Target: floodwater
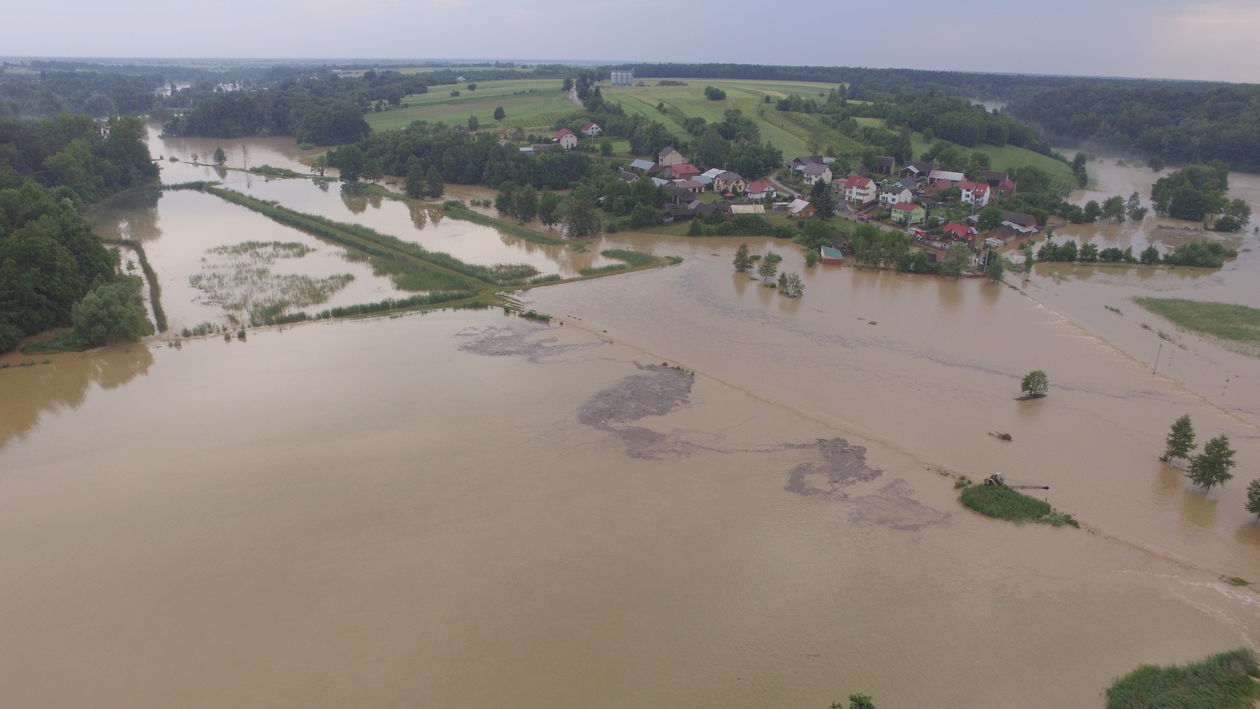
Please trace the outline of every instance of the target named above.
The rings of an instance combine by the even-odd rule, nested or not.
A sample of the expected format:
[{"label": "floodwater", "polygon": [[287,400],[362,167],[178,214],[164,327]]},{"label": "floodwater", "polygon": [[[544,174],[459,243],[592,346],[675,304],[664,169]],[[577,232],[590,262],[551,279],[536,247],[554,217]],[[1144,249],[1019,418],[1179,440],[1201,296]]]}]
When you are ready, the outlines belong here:
[{"label": "floodwater", "polygon": [[[149,150],[154,156],[179,157],[181,162],[161,161],[165,184],[204,180],[222,182],[226,186],[265,200],[274,200],[291,209],[343,222],[355,222],[473,264],[484,265],[525,263],[535,267],[541,274],[577,275],[582,268],[597,267],[619,262],[600,255],[598,248],[579,252],[569,247],[534,243],[473,222],[442,218],[439,210],[414,207],[378,196],[344,194],[335,183],[320,187],[307,180],[269,178],[237,170],[219,170],[213,167],[186,164],[193,154],[208,163],[216,147],[223,147],[228,157],[225,165],[236,169],[269,165],[306,173],[310,169],[300,161],[321,151],[299,151],[290,139],[216,140],[160,137],[158,125],[148,125]],[[494,199],[494,191],[452,185],[448,199]],[[490,215],[494,211],[477,209]]]},{"label": "floodwater", "polygon": [[[870,693],[881,706],[1102,707],[1102,689],[1138,664],[1181,662],[1240,645],[1260,648],[1260,595],[1219,581],[1222,575],[1260,581],[1260,526],[1242,510],[1243,490],[1260,455],[1255,389],[1260,363],[1189,335],[1157,375],[1127,348],[1140,311],[1129,302],[1118,317],[1091,299],[1144,291],[1156,279],[1172,293],[1194,288],[1178,276],[1035,276],[1018,288],[836,267],[805,268],[797,246],[771,239],[694,239],[618,233],[602,243],[685,257],[678,266],[528,291],[526,304],[559,318],[549,327],[494,313],[460,311],[251,331],[248,342],[201,341],[53,356],[50,364],[0,370],[0,676],[0,703],[18,706],[484,706],[510,695],[515,706],[823,706],[852,692]],[[998,469],[1013,483],[1051,485],[1043,496],[1086,528],[1016,527],[967,512],[943,469],[977,478]],[[1239,478],[1204,495],[1158,459],[1169,423],[1190,412],[1201,437],[1227,432],[1238,452]],[[782,269],[803,274],[805,297],[790,300],[729,267],[739,243],[783,255]],[[1021,376],[1036,367],[1049,372],[1049,397],[1016,402]],[[1259,264],[1240,258],[1218,287],[1228,293]],[[1225,393],[1203,383],[1237,366]],[[1205,371],[1201,383],[1180,364],[1194,356]]]}]

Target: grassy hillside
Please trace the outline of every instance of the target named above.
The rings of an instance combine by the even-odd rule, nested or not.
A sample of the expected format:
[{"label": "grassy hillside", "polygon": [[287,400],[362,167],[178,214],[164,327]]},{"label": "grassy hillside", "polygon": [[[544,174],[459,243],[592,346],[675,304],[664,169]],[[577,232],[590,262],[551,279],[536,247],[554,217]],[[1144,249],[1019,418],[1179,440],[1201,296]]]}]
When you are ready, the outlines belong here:
[{"label": "grassy hillside", "polygon": [[[402,100],[409,108],[365,113],[365,118],[374,131],[403,127],[415,120],[461,125],[465,124],[469,116],[475,116],[482,125],[494,125],[493,112],[496,107],[503,107],[507,117],[500,123],[503,128],[518,127],[524,128],[549,127],[557,121],[579,109],[567,99],[557,79],[526,79],[478,82],[476,91],[467,91],[467,84],[432,86],[428,93],[409,95]],[[461,95],[454,97],[449,94],[454,90],[459,90]]]},{"label": "grassy hillside", "polygon": [[[772,102],[792,94],[816,98],[825,96],[834,83],[717,79],[677,79],[687,82],[687,86],[600,87],[606,101],[620,103],[626,114],[638,114],[660,123],[684,141],[689,137],[680,124],[683,117],[699,116],[711,122],[722,121],[724,112],[734,108],[757,120],[763,138],[774,144],[788,158],[807,153],[806,142],[812,134],[822,134],[823,144],[840,156],[857,157],[867,146],[825,125],[815,115],[776,111]],[[507,117],[496,125],[502,128],[518,127],[538,133],[545,133],[559,120],[579,110],[560,89],[558,79],[523,79],[479,82],[477,90],[470,93],[465,85],[433,86],[428,93],[405,97],[408,108],[365,114],[369,125],[376,131],[405,126],[415,119],[463,126],[470,115],[476,117],[482,126],[494,126],[493,110],[502,105]],[[1068,186],[1074,181],[1068,165],[1020,147],[983,145],[964,150],[978,150],[989,154],[993,168],[1001,170],[1035,164]],[[931,146],[917,133],[912,136],[913,153],[918,157]],[[704,87],[713,86],[726,92],[726,100],[712,101],[704,96]],[[858,118],[862,125],[882,126],[882,119]],[[461,91],[458,97],[449,96],[452,89]]]}]

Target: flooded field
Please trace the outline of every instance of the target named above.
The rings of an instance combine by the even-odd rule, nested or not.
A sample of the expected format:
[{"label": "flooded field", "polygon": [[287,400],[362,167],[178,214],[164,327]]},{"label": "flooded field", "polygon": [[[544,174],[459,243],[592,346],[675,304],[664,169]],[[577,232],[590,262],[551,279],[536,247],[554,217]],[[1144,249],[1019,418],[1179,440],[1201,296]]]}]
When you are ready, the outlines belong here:
[{"label": "flooded field", "polygon": [[[1242,508],[1244,489],[1260,460],[1260,361],[1171,330],[1126,299],[1154,293],[1254,303],[1255,235],[1244,236],[1241,256],[1220,272],[1138,271],[1047,265],[1008,286],[804,264],[798,246],[772,239],[691,239],[627,233],[605,236],[593,249],[624,247],[685,258],[678,266],[528,291],[525,305],[558,317],[549,327],[490,312],[451,312],[251,331],[247,342],[159,343],[52,357],[49,364],[0,371],[0,637],[0,699],[16,706],[486,706],[510,695],[517,706],[818,706],[863,691],[881,706],[1102,707],[1102,689],[1138,664],[1180,662],[1241,645],[1260,649],[1260,594],[1220,578],[1260,579],[1260,526]],[[299,239],[265,218],[199,193],[166,193],[157,212],[113,219],[113,229],[145,242],[150,258],[194,269],[211,246]],[[1017,526],[980,517],[959,505],[952,474],[978,478],[1000,469],[1012,483],[1051,486],[1039,495],[1082,522],[1084,529]],[[1158,458],[1170,422],[1189,412],[1201,438],[1226,432],[1238,452],[1237,478],[1205,495]],[[259,181],[237,187],[308,212],[326,209],[417,230],[408,211],[369,205],[355,213],[335,194]],[[805,297],[790,300],[730,267],[743,241],[803,276]],[[1033,368],[1049,373],[1049,397],[1018,402],[1020,377]],[[175,234],[230,233],[179,251]]]}]

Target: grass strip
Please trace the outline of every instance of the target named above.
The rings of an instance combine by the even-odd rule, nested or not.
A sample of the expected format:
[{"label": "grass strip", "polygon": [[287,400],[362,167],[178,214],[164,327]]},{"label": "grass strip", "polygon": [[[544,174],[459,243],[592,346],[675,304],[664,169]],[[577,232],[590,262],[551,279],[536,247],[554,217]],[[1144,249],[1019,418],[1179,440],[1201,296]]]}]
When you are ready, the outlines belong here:
[{"label": "grass strip", "polygon": [[565,245],[569,242],[563,239],[546,235],[524,226],[510,223],[476,212],[457,200],[450,200],[442,204],[443,212],[450,217],[487,226],[508,234],[513,235],[534,243],[553,245]]},{"label": "grass strip", "polygon": [[1260,345],[1260,309],[1242,305],[1168,298],[1134,297],[1134,301],[1144,308],[1188,330],[1235,342],[1251,345]]},{"label": "grass strip", "polygon": [[155,321],[156,330],[158,333],[165,332],[168,328],[167,320],[161,302],[161,290],[157,275],[148,260],[142,244],[138,241],[126,239],[101,239],[102,243],[124,247],[134,250],[149,287],[151,305]]},{"label": "grass strip", "polygon": [[1144,665],[1115,681],[1106,693],[1108,709],[1153,709],[1157,707],[1176,707],[1180,709],[1249,709],[1260,696],[1260,668],[1250,650],[1242,648],[1211,656],[1201,661],[1183,666],[1160,666]]}]

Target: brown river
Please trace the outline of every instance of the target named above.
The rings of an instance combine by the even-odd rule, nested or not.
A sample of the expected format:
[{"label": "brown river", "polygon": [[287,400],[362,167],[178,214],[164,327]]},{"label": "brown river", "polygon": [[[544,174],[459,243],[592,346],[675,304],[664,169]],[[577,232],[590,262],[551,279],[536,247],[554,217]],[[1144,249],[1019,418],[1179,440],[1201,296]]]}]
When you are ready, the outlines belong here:
[{"label": "brown river", "polygon": [[[1260,462],[1260,361],[1174,328],[1127,299],[1145,293],[1256,303],[1256,236],[1244,235],[1241,256],[1218,273],[1048,266],[1004,286],[803,264],[798,247],[771,239],[692,239],[633,234],[607,235],[585,253],[534,251],[495,231],[429,232],[398,202],[356,207],[306,181],[279,182],[228,171],[230,185],[293,207],[420,240],[449,236],[489,263],[527,260],[565,274],[575,259],[619,245],[685,258],[676,266],[530,291],[526,305],[558,316],[549,327],[496,313],[461,311],[251,330],[247,342],[193,338],[49,357],[50,363],[0,371],[0,706],[55,707],[484,706],[505,701],[524,707],[825,707],[852,692],[870,693],[880,707],[1102,707],[1104,687],[1139,664],[1180,662],[1239,646],[1260,647],[1260,595],[1221,576],[1260,581],[1260,525],[1243,510],[1244,489]],[[356,276],[333,298],[373,299],[391,284],[311,238],[206,195],[178,192],[97,215],[97,230],[145,240],[173,324],[223,316],[186,284],[210,248],[251,240],[307,243],[315,251],[271,268]],[[978,478],[998,469],[1013,483],[1050,485],[1040,496],[1082,521],[1081,530],[990,521],[961,507],[947,471]],[[1205,495],[1158,459],[1169,423],[1189,412],[1201,438],[1226,432],[1238,452],[1237,478]],[[792,301],[729,268],[739,242],[784,256],[782,268],[803,274],[806,296]],[[261,163],[297,168],[291,142],[250,140],[244,152]],[[1152,219],[1089,238],[1170,243]],[[1049,397],[1017,402],[1021,375],[1040,367],[1050,375]],[[216,142],[153,139],[154,155],[210,154]],[[1141,173],[1112,166],[1098,175],[1101,189],[1128,194]],[[163,162],[167,182],[201,179],[206,168]],[[1235,175],[1235,190],[1260,207],[1255,179]]]}]

